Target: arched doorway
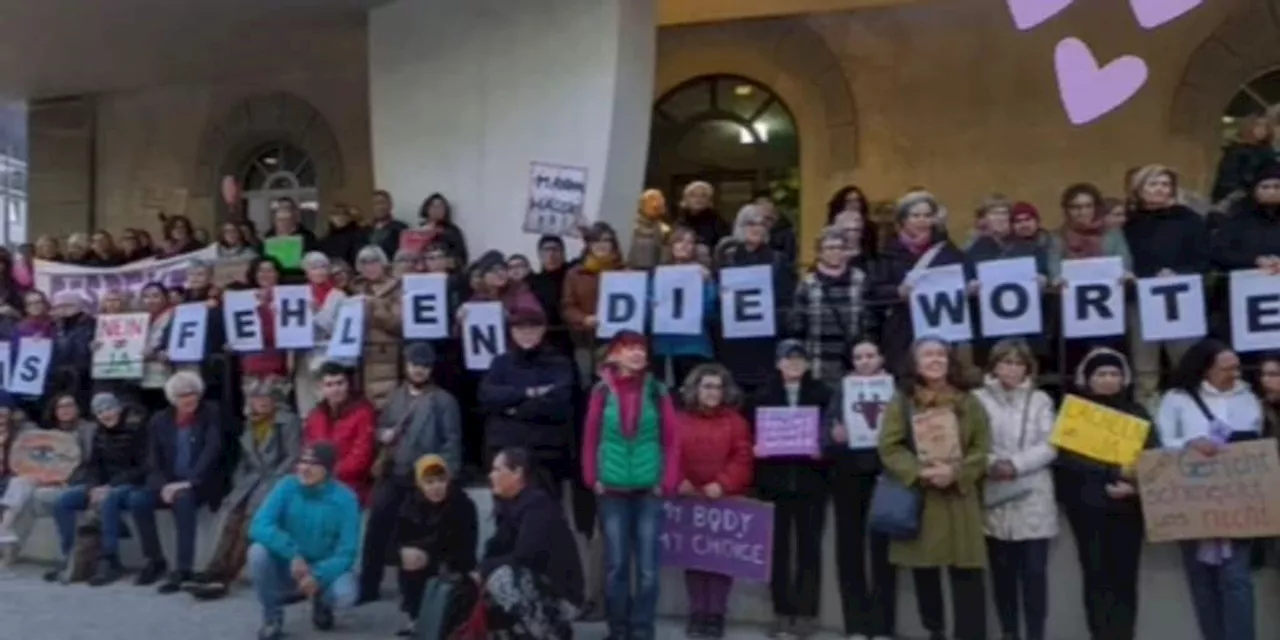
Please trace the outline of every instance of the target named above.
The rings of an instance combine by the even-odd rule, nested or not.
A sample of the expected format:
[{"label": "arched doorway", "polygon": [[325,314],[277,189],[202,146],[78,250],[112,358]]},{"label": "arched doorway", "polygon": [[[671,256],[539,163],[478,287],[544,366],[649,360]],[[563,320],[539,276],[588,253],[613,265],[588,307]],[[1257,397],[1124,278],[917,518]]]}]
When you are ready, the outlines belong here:
[{"label": "arched doorway", "polygon": [[677,206],[681,191],[690,181],[703,180],[713,185],[716,193],[715,207],[730,224],[736,211],[758,192],[770,192],[780,211],[798,225],[799,187],[799,141],[795,121],[790,110],[774,92],[760,83],[744,77],[729,75],[711,75],[694,78],[674,88],[657,100],[653,111],[646,184],[666,192],[673,209]]},{"label": "arched doorway", "polygon": [[319,192],[314,162],[306,152],[288,143],[282,142],[272,142],[256,148],[245,157],[237,177],[244,190],[242,210],[246,212],[248,219],[261,231],[271,228],[272,220],[271,207],[276,200],[288,197],[298,203],[304,226],[314,229],[319,208]]},{"label": "arched doorway", "polygon": [[[1223,112],[1222,121],[1223,142],[1229,142],[1235,139],[1240,124],[1246,119],[1254,116],[1265,115],[1274,122],[1280,117],[1280,69],[1274,69],[1257,75],[1241,86]],[[1276,139],[1275,143],[1280,146],[1280,139]]]}]

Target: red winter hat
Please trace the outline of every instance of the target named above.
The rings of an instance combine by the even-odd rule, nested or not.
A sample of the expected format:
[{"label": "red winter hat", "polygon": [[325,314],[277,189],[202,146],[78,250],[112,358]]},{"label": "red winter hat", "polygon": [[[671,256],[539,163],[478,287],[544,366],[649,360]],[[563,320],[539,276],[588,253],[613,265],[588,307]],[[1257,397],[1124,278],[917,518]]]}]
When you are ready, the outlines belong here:
[{"label": "red winter hat", "polygon": [[1014,223],[1027,219],[1033,219],[1039,222],[1040,218],[1039,213],[1035,206],[1026,202],[1018,202],[1012,207],[1011,214],[1011,219]]}]

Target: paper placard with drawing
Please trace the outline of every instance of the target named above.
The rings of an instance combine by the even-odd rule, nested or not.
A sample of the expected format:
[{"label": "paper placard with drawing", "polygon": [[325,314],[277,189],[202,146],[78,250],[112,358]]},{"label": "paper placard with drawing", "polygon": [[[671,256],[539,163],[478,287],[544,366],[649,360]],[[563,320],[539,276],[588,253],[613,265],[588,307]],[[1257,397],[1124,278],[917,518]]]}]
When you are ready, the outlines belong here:
[{"label": "paper placard with drawing", "polygon": [[849,449],[872,449],[877,446],[878,438],[888,404],[892,398],[895,390],[894,379],[889,374],[875,376],[846,376],[843,381],[843,409],[842,421],[847,434],[848,445]]}]

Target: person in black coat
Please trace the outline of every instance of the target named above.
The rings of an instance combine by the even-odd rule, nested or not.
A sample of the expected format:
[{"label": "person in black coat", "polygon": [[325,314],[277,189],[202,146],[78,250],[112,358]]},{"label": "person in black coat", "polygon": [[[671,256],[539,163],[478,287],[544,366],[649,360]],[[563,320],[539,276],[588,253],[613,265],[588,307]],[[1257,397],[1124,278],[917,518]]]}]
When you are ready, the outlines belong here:
[{"label": "person in black coat", "polygon": [[[759,498],[774,503],[774,539],[771,579],[771,590],[775,619],[773,630],[775,634],[789,634],[806,637],[816,631],[822,570],[822,543],[828,499],[827,464],[817,448],[813,457],[786,457],[758,458],[755,467],[755,480]],[[831,388],[809,375],[809,356],[800,340],[784,340],[778,344],[776,351],[776,372],[749,400],[745,415],[754,421],[757,409],[768,407],[814,407],[820,414],[831,403]]]},{"label": "person in black coat", "polygon": [[898,372],[907,360],[909,347],[915,339],[909,301],[914,275],[930,268],[959,264],[963,265],[966,283],[976,280],[973,265],[937,225],[941,209],[939,203],[927,192],[915,191],[898,200],[895,210],[899,233],[887,242],[878,259],[872,262],[869,277],[869,301],[882,316],[877,325],[881,327],[881,350],[891,370]]},{"label": "person in black coat", "polygon": [[565,277],[568,271],[565,261],[565,244],[559,236],[543,235],[538,240],[537,249],[541,270],[528,277],[528,283],[547,316],[548,328],[547,340],[549,345],[569,357],[573,352],[573,347],[566,324],[560,313]]},{"label": "person in black coat", "polygon": [[495,358],[479,386],[478,401],[486,415],[485,438],[488,461],[504,448],[521,448],[531,453],[537,466],[539,484],[557,501],[562,495],[562,483],[574,476],[572,451],[575,447],[572,399],[574,383],[573,363],[565,356],[545,344],[546,318],[540,309],[518,308],[510,319],[511,347]]},{"label": "person in black coat", "polygon": [[326,235],[317,242],[316,249],[332,259],[345,261],[349,264],[354,264],[359,250],[368,244],[369,237],[368,230],[360,225],[355,218],[353,208],[346,205],[338,205],[331,210],[329,216],[329,224]]},{"label": "person in black coat", "polygon": [[443,243],[448,249],[449,254],[455,259],[455,266],[459,267],[469,263],[469,253],[463,232],[452,220],[452,210],[450,202],[441,193],[433,193],[425,199],[420,208],[419,215],[420,222],[423,228],[435,231],[435,239]]},{"label": "person in black coat", "polygon": [[408,228],[406,224],[393,216],[394,202],[390,193],[384,190],[376,190],[373,195],[371,201],[371,221],[369,229],[368,243],[379,247],[388,258],[395,256],[399,249],[401,233]]},{"label": "person in black coat", "polygon": [[[1131,472],[1060,448],[1054,467],[1055,489],[1075,539],[1083,579],[1082,583],[1087,622],[1091,637],[1102,639],[1131,640],[1135,637],[1138,601],[1137,584],[1144,533],[1143,514]],[[1089,353],[1081,362],[1077,370],[1075,384],[1081,396],[1090,401],[1150,422],[1152,416],[1131,396],[1132,372],[1124,356],[1112,349],[1098,348]],[[1146,449],[1158,448],[1158,432],[1153,425],[1148,434]]]},{"label": "person in black coat", "polygon": [[1240,130],[1239,139],[1225,147],[1217,169],[1211,196],[1213,202],[1219,204],[1226,200],[1243,197],[1246,193],[1258,180],[1259,171],[1266,166],[1276,162],[1277,155],[1273,146],[1274,130],[1269,118],[1263,114],[1245,120]]},{"label": "person in black coat", "polygon": [[521,625],[527,626],[535,620],[547,629],[549,639],[566,640],[572,637],[571,624],[583,602],[583,571],[577,547],[572,541],[572,534],[560,504],[535,485],[531,460],[527,451],[510,448],[499,453],[493,461],[490,478],[496,503],[496,531],[490,540],[474,577],[483,590],[488,618],[488,629],[491,634],[501,634]]},{"label": "person in black coat", "polygon": [[176,533],[177,560],[176,571],[168,574],[158,590],[165,594],[178,592],[183,582],[192,580],[197,530],[197,511],[200,506],[218,500],[223,490],[219,466],[222,459],[224,415],[215,404],[203,400],[204,384],[198,373],[180,370],[165,383],[164,393],[171,406],[154,415],[148,425],[148,475],[145,490],[131,494],[129,506],[138,530],[147,564],[138,576],[137,585],[149,585],[157,581],[168,569],[156,527],[155,510],[168,507],[173,513]]},{"label": "person in black coat", "polygon": [[[282,197],[273,202],[271,211],[273,218],[271,230],[265,234],[264,239],[279,238],[294,236],[300,237],[302,245],[300,257],[316,249],[317,239],[313,231],[302,224],[301,219],[301,213],[296,201],[288,197]],[[300,264],[283,269],[281,275],[283,283],[287,284],[302,283],[305,277]]]},{"label": "person in black coat", "polygon": [[399,635],[412,636],[427,581],[432,577],[443,574],[466,575],[475,570],[479,530],[478,510],[472,499],[456,484],[451,482],[450,471],[443,458],[437,455],[425,455],[416,462],[414,471],[418,490],[401,504],[396,534],[400,559],[399,584],[402,597],[401,609],[409,618],[408,626]]}]

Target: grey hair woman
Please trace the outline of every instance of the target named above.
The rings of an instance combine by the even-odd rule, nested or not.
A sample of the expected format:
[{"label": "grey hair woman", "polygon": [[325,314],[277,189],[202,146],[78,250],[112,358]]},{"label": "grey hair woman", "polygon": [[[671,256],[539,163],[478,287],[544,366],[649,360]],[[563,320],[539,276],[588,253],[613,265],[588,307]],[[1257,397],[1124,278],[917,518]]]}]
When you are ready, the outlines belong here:
[{"label": "grey hair woman", "polygon": [[369,245],[360,250],[356,259],[356,269],[359,277],[367,281],[380,281],[388,274],[390,262],[386,254],[379,246]]},{"label": "grey hair woman", "polygon": [[184,406],[189,406],[193,411],[195,404],[185,405],[193,396],[196,404],[205,392],[205,384],[200,375],[191,371],[178,371],[169,377],[163,387],[165,398],[170,404],[181,411]]}]

